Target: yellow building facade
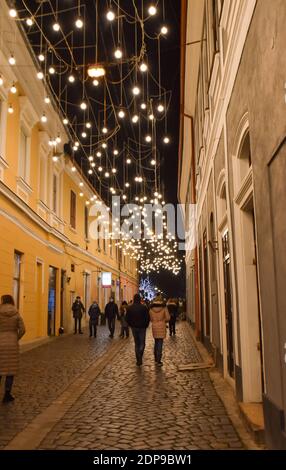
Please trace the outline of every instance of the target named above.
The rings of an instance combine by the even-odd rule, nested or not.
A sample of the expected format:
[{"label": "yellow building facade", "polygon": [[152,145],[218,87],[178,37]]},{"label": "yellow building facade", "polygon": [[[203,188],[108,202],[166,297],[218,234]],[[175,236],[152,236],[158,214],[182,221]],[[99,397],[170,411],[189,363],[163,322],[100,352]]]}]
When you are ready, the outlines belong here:
[{"label": "yellow building facade", "polygon": [[[63,152],[63,143],[69,140],[61,120],[52,104],[44,102],[47,93],[41,80],[37,79],[37,69],[20,33],[10,21],[6,4],[0,1],[0,15],[5,18],[5,31],[14,33],[13,54],[16,60],[15,66],[9,63],[12,47],[9,41],[2,41],[0,53],[0,258],[0,295],[13,294],[25,323],[27,332],[22,342],[31,343],[58,334],[60,325],[64,327],[65,332],[71,332],[73,327],[71,306],[76,295],[80,295],[86,309],[95,298],[102,310],[112,292],[118,303],[123,300],[130,301],[138,288],[137,261],[121,252],[114,241],[90,239],[88,227],[88,211],[91,204],[90,199],[95,196],[100,198],[79,169]],[[112,273],[111,288],[102,287],[102,272]],[[55,147],[50,145],[54,138],[58,138],[56,151],[58,158],[55,162]],[[42,123],[43,112],[48,119]],[[14,84],[17,93],[10,91]]]}]

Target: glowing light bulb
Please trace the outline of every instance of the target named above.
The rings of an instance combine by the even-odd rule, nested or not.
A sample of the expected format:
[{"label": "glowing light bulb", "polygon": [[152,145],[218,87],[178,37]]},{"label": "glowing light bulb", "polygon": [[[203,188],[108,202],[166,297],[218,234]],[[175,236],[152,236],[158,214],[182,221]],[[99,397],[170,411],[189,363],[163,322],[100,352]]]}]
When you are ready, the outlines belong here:
[{"label": "glowing light bulb", "polygon": [[17,89],[14,83],[10,89],[10,91],[12,94],[16,94],[17,93]]},{"label": "glowing light bulb", "polygon": [[139,119],[139,116],[135,114],[132,118],[132,122],[134,123],[137,123]]},{"label": "glowing light bulb", "polygon": [[141,109],[145,110],[147,106],[146,103],[141,103],[141,107],[140,105]]},{"label": "glowing light bulb", "polygon": [[75,78],[74,75],[70,74],[72,75],[69,75],[68,79],[70,83],[74,83],[75,82]]},{"label": "glowing light bulb", "polygon": [[52,76],[55,72],[55,69],[52,65],[49,69],[49,72]]},{"label": "glowing light bulb", "polygon": [[45,58],[43,54],[42,53],[38,55],[39,62],[40,61],[42,62],[45,61]]},{"label": "glowing light bulb", "polygon": [[90,168],[88,171],[88,174],[92,174],[93,172],[92,168],[91,170]]},{"label": "glowing light bulb", "polygon": [[152,159],[151,161],[151,165],[155,166],[156,164],[156,160]]},{"label": "glowing light bulb", "polygon": [[56,141],[56,143],[60,143],[61,141],[61,137],[59,136],[57,136]]},{"label": "glowing light bulb", "polygon": [[127,164],[131,164],[131,159],[129,157],[126,161]]},{"label": "glowing light bulb", "polygon": [[113,21],[115,18],[115,13],[111,10],[109,10],[106,15],[107,20],[109,21]]},{"label": "glowing light bulb", "polygon": [[88,158],[88,159],[91,163],[94,159],[94,158],[91,154]]},{"label": "glowing light bulb", "polygon": [[60,28],[59,22],[58,24],[57,22],[53,24],[53,30],[57,32],[61,29]]},{"label": "glowing light bulb", "polygon": [[112,168],[112,172],[113,174],[117,173],[117,169],[116,168]]},{"label": "glowing light bulb", "polygon": [[12,8],[9,10],[9,13],[10,17],[15,18],[17,16],[17,12],[16,9]]},{"label": "glowing light bulb", "polygon": [[87,128],[90,129],[92,127],[90,122],[87,122],[86,125]]},{"label": "glowing light bulb", "polygon": [[153,16],[157,13],[157,9],[154,5],[150,5],[148,9],[148,11],[149,15]]},{"label": "glowing light bulb", "polygon": [[159,104],[157,108],[157,109],[159,112],[163,112],[164,110],[164,106],[161,104]]},{"label": "glowing light bulb", "polygon": [[118,155],[119,153],[119,152],[116,148],[113,152],[114,155]]},{"label": "glowing light bulb", "polygon": [[162,26],[161,29],[161,34],[166,35],[168,32],[168,28],[166,26]]},{"label": "glowing light bulb", "polygon": [[31,18],[27,18],[26,21],[27,26],[31,27],[34,23],[33,19]]},{"label": "glowing light bulb", "polygon": [[102,154],[99,150],[96,154],[96,156],[100,158],[102,155]]},{"label": "glowing light bulb", "polygon": [[128,182],[126,182],[125,185],[126,187],[130,187],[130,183]]},{"label": "glowing light bulb", "polygon": [[149,115],[149,120],[154,120],[154,115],[152,114]]},{"label": "glowing light bulb", "polygon": [[74,166],[72,166],[71,170],[72,172],[76,172],[76,167]]},{"label": "glowing light bulb", "polygon": [[107,144],[104,142],[103,141],[102,146],[104,149],[107,148]]},{"label": "glowing light bulb", "polygon": [[150,135],[146,135],[145,140],[145,141],[149,143],[149,141],[150,143],[152,139]]},{"label": "glowing light bulb", "polygon": [[99,84],[99,81],[96,79],[93,80],[93,85],[96,86],[100,85]]},{"label": "glowing light bulb", "polygon": [[132,90],[132,93],[136,96],[140,94],[140,88],[138,86],[134,86]]},{"label": "glowing light bulb", "polygon": [[43,72],[39,71],[37,74],[37,78],[40,80],[41,80],[45,77],[44,76]]},{"label": "glowing light bulb", "polygon": [[8,112],[9,114],[13,114],[14,110],[12,105],[10,104],[8,108]]},{"label": "glowing light bulb", "polygon": [[107,179],[110,175],[108,171],[107,172],[106,171],[104,175]]},{"label": "glowing light bulb", "polygon": [[47,121],[47,117],[44,112],[41,118],[41,121],[44,123],[48,122]]},{"label": "glowing light bulb", "polygon": [[109,133],[108,132],[108,131],[107,127],[103,127],[102,129],[102,133],[105,134]]},{"label": "glowing light bulb", "polygon": [[48,104],[50,103],[50,98],[49,97],[45,97],[44,100],[45,103]]},{"label": "glowing light bulb", "polygon": [[8,60],[10,65],[14,65],[16,64],[16,60],[13,54],[11,54]]},{"label": "glowing light bulb", "polygon": [[97,165],[93,162],[91,164],[92,169],[93,168]]},{"label": "glowing light bulb", "polygon": [[81,134],[83,138],[86,138],[87,137],[87,133],[86,132],[82,132],[82,134]]},{"label": "glowing light bulb", "polygon": [[100,165],[98,168],[99,173],[100,171],[101,173],[103,169]]},{"label": "glowing light bulb", "polygon": [[56,162],[58,161],[58,157],[57,156],[53,156],[52,158],[53,162],[57,163]]},{"label": "glowing light bulb", "polygon": [[117,48],[114,53],[115,58],[117,59],[121,59],[123,54],[121,49]]},{"label": "glowing light bulb", "polygon": [[82,19],[80,18],[78,18],[75,23],[76,27],[79,29],[81,29],[83,27],[83,23],[84,24]]},{"label": "glowing light bulb", "polygon": [[125,112],[121,109],[118,113],[119,118],[121,118],[121,119],[125,117]]},{"label": "glowing light bulb", "polygon": [[83,101],[80,105],[80,107],[82,110],[86,110],[87,108],[87,104],[84,102]]},{"label": "glowing light bulb", "polygon": [[168,144],[170,142],[170,138],[167,136],[165,136],[163,140],[164,142],[164,143]]},{"label": "glowing light bulb", "polygon": [[148,69],[148,67],[146,63],[142,62],[140,65],[140,67],[139,67],[141,72],[146,72]]},{"label": "glowing light bulb", "polygon": [[84,195],[83,191],[82,193],[81,191],[79,194],[80,197],[83,197]]}]

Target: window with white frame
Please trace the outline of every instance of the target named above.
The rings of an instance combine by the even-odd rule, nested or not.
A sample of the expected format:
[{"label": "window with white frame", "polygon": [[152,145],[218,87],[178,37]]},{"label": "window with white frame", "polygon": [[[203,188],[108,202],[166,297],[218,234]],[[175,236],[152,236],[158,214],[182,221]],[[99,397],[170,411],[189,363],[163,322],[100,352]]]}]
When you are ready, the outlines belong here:
[{"label": "window with white frame", "polygon": [[30,147],[30,138],[27,134],[26,130],[22,127],[20,129],[19,158],[19,176],[28,183],[29,175],[29,169]]}]

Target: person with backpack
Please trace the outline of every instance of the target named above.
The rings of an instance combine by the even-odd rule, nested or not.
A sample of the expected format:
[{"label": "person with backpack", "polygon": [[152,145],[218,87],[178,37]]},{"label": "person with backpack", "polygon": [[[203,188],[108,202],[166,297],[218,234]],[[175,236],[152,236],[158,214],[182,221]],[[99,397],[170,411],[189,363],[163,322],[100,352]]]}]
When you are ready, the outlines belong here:
[{"label": "person with backpack", "polygon": [[89,308],[88,312],[89,318],[89,327],[90,333],[89,337],[93,337],[92,336],[96,337],[97,335],[97,327],[99,318],[101,314],[101,312],[99,306],[95,300],[94,300],[90,307]]}]

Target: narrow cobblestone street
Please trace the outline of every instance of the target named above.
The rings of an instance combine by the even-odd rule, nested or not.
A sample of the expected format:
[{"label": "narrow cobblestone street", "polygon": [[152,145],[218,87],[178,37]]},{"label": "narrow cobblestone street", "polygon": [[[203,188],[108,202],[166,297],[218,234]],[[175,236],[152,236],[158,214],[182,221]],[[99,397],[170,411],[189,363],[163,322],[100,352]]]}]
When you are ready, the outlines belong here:
[{"label": "narrow cobblestone street", "polygon": [[201,360],[187,322],[180,322],[176,337],[167,338],[164,347],[164,364],[161,369],[155,367],[152,352],[153,342],[149,329],[143,367],[139,368],[135,366],[133,338],[109,340],[107,328],[100,326],[97,339],[89,339],[87,334],[63,337],[21,355],[21,370],[15,385],[15,403],[0,406],[0,448],[78,449],[244,449],[243,445],[229,418],[224,406],[217,394],[207,371],[177,372],[178,365]]}]

